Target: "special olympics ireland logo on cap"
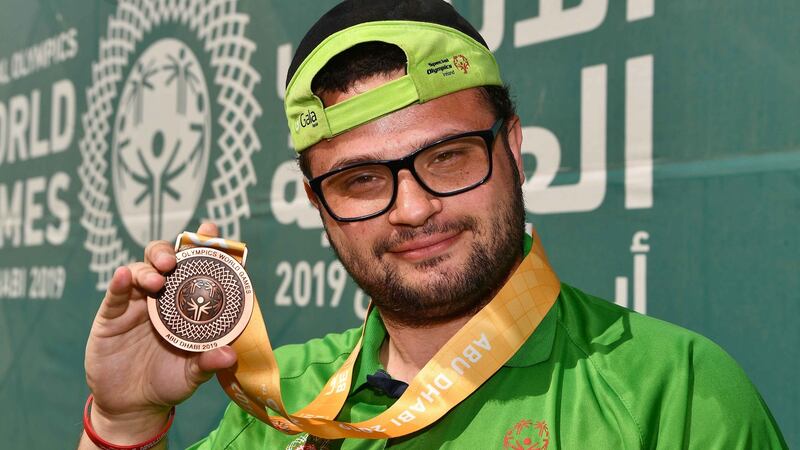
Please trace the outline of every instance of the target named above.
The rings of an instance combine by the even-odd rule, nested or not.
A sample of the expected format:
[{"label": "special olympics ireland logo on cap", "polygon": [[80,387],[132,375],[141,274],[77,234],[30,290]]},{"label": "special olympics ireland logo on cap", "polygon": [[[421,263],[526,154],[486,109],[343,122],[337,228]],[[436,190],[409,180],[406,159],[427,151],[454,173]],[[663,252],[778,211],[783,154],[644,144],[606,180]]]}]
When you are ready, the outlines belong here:
[{"label": "special olympics ireland logo on cap", "polygon": [[107,32],[100,42],[98,59],[92,66],[92,85],[86,91],[87,106],[83,117],[84,129],[80,144],[82,163],[79,170],[82,183],[80,198],[85,209],[81,221],[87,232],[85,247],[92,252],[91,268],[97,275],[97,289],[104,289],[117,266],[130,262],[150,240],[172,239],[195,219],[210,219],[220,226],[224,235],[233,239],[239,239],[241,220],[250,214],[247,188],[256,183],[256,174],[250,158],[261,147],[253,124],[262,111],[252,92],[260,77],[249,63],[257,46],[243,35],[249,18],[236,10],[236,1],[225,2],[228,7],[220,8],[211,0],[191,0],[181,3],[124,0],[118,2],[115,14],[108,19]]},{"label": "special olympics ireland logo on cap", "polygon": [[460,70],[465,74],[467,74],[469,70],[470,65],[469,61],[467,57],[461,54],[452,56],[452,62],[455,67]]}]

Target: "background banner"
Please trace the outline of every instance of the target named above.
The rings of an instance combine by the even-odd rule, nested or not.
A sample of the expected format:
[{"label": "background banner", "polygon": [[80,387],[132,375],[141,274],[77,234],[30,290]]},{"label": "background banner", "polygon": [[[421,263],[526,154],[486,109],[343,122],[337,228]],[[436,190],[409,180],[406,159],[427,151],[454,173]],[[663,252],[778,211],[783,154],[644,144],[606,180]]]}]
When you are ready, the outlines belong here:
[{"label": "background banner", "polygon": [[[140,258],[149,239],[173,239],[182,229],[194,230],[201,220],[214,220],[227,238],[246,241],[250,249],[248,265],[274,345],[293,343],[359,325],[368,300],[349,278],[324,239],[318,215],[305,199],[282,108],[286,69],[303,34],[335,1],[160,0],[88,1],[2,0],[0,20],[0,404],[0,435],[6,448],[67,448],[77,441],[86,389],[83,367],[84,344],[104,288],[115,267]],[[594,294],[704,334],[731,353],[760,390],[792,447],[800,444],[798,421],[800,354],[800,237],[800,51],[800,4],[795,0],[752,1],[746,0],[452,0],[453,5],[478,27],[494,52],[517,101],[524,130],[526,208],[561,279]],[[213,430],[228,400],[213,380],[179,408],[170,443],[180,449]]]}]

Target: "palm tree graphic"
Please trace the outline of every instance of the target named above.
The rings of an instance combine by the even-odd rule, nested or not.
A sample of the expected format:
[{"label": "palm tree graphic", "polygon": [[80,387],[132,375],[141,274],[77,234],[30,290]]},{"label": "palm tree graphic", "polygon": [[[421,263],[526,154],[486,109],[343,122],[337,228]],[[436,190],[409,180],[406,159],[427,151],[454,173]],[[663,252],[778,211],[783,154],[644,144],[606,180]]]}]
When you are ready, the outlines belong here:
[{"label": "palm tree graphic", "polygon": [[131,88],[128,95],[127,99],[124,100],[125,108],[134,107],[134,121],[135,125],[140,125],[143,119],[143,113],[144,89],[154,90],[154,86],[149,79],[159,71],[153,67],[155,61],[151,60],[145,67],[140,60],[135,66],[133,76],[130,81]]},{"label": "palm tree graphic", "polygon": [[178,53],[178,57],[171,55],[166,55],[170,62],[161,68],[169,74],[165,82],[167,86],[171,85],[173,81],[176,81],[177,91],[176,110],[181,115],[185,115],[186,111],[187,97],[187,86],[191,89],[193,93],[197,93],[195,85],[200,82],[193,68],[194,62],[187,59],[189,56],[185,48],[181,48]]}]

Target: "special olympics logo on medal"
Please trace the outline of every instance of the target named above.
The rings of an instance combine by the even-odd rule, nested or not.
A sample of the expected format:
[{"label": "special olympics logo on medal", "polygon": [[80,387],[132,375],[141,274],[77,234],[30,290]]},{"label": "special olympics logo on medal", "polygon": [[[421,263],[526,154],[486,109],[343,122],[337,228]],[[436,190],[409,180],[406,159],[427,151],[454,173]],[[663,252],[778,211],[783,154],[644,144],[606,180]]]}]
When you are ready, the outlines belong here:
[{"label": "special olympics logo on medal", "polygon": [[[86,248],[92,252],[91,268],[97,275],[97,289],[104,289],[117,266],[130,262],[150,240],[172,239],[196,218],[217,222],[226,238],[239,239],[240,221],[250,215],[247,188],[257,183],[251,156],[261,146],[253,124],[262,111],[252,93],[261,76],[249,64],[256,45],[243,35],[249,17],[236,11],[236,1],[197,0],[181,3],[126,0],[118,3],[115,15],[108,20],[107,35],[101,40],[98,60],[92,66],[92,86],[86,90],[87,108],[83,116],[84,132],[80,144],[82,163],[79,170],[82,186],[80,197],[84,210],[81,222],[87,231]],[[181,40],[174,36],[191,36]]]},{"label": "special olympics logo on medal", "polygon": [[177,309],[185,318],[195,323],[206,323],[216,318],[223,309],[225,302],[225,297],[223,287],[215,280],[206,276],[197,276],[183,282],[178,289],[178,294],[176,297]]}]

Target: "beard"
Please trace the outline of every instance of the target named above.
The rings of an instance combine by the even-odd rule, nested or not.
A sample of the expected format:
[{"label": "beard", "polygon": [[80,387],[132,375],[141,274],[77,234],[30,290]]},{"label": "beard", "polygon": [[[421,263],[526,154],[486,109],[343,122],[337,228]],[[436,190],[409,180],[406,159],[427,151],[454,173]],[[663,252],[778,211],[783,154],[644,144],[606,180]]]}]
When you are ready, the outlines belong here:
[{"label": "beard", "polygon": [[[399,229],[394,237],[374,243],[372,251],[373,260],[354,254],[337,245],[331,239],[331,246],[346,269],[359,286],[369,295],[384,319],[396,325],[412,328],[424,328],[475,314],[489,302],[509,277],[516,263],[522,258],[525,223],[525,213],[522,192],[513,158],[509,153],[513,176],[511,187],[505,198],[495,204],[495,210],[490,218],[482,222],[473,216],[469,216],[443,223],[431,221],[418,228],[406,227]],[[414,238],[432,234],[470,231],[475,237],[466,261],[462,267],[447,269],[441,265],[449,256],[443,255],[414,264],[414,269],[429,274],[429,279],[424,285],[416,286],[404,280],[395,267],[383,258],[388,249]]]}]

